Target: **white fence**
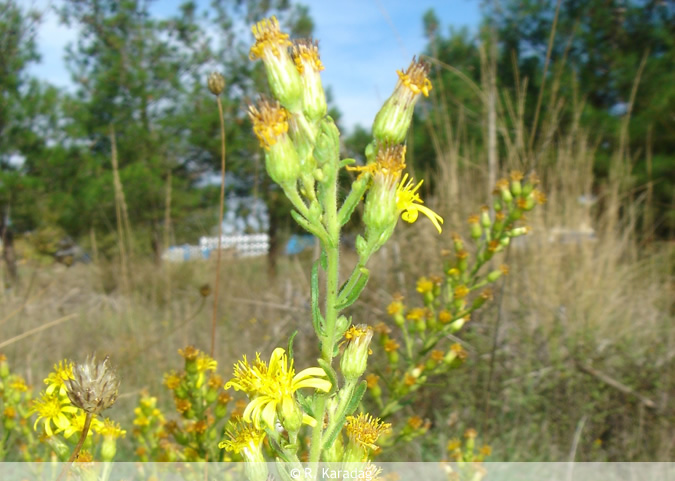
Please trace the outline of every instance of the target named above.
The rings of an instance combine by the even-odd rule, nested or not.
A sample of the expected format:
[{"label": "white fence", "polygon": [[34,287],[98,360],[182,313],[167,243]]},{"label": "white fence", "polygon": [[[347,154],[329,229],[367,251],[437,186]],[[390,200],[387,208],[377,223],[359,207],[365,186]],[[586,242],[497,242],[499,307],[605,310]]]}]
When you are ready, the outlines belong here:
[{"label": "white fence", "polygon": [[[263,232],[263,234],[233,235],[223,235],[221,238],[221,249],[228,251],[229,257],[249,257],[267,255],[269,248],[269,236]],[[198,246],[189,245],[175,246],[170,247],[163,255],[163,259],[172,262],[182,262],[190,260],[203,259],[209,259],[211,255],[212,251],[216,251],[218,247],[218,237],[201,237]]]}]

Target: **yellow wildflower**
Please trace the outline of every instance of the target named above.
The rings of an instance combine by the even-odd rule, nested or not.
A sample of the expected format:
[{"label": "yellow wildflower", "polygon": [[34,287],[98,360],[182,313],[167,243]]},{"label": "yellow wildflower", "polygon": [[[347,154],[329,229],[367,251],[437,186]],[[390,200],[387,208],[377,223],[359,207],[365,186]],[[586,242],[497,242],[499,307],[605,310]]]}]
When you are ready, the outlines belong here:
[{"label": "yellow wildflower", "polygon": [[66,380],[74,379],[73,372],[73,363],[67,360],[63,360],[54,365],[54,371],[50,373],[46,379],[44,379],[44,383],[48,385],[45,391],[47,395],[52,395],[56,390],[61,397],[68,395],[65,383]]},{"label": "yellow wildflower", "polygon": [[56,432],[52,429],[52,423],[56,429],[57,432],[67,429],[70,425],[72,421],[65,415],[77,413],[78,409],[69,402],[58,397],[58,396],[42,394],[39,400],[34,400],[31,409],[31,413],[38,413],[38,417],[35,422],[33,429],[37,431],[38,423],[42,420],[44,424],[44,430],[47,436],[50,437]]},{"label": "yellow wildflower", "polygon": [[[63,436],[67,439],[71,437],[72,435],[77,433],[79,438],[83,430],[86,419],[86,413],[82,410],[70,418],[70,422],[67,427],[63,431]],[[93,417],[87,434],[88,437],[100,431],[104,424],[95,417]]]},{"label": "yellow wildflower", "polygon": [[421,180],[416,186],[411,178],[408,182],[408,174],[405,174],[400,183],[397,190],[397,208],[405,222],[413,223],[416,221],[420,212],[428,217],[439,232],[442,232],[441,225],[444,219],[427,207],[422,205],[423,202],[417,192],[423,183]]},{"label": "yellow wildflower", "polygon": [[422,277],[418,279],[416,288],[417,292],[421,293],[422,294],[433,291],[434,286],[434,282],[426,277]]},{"label": "yellow wildflower", "polygon": [[[258,358],[252,367],[245,359],[235,364],[234,373],[234,378],[225,385],[226,390],[231,387],[245,392],[251,400],[243,414],[243,419],[248,422],[253,422],[258,430],[265,423],[268,427],[274,429],[277,410],[286,417],[290,416],[291,411],[298,415],[299,408],[296,404],[293,394],[300,388],[311,387],[327,393],[331,389],[331,383],[325,378],[325,373],[321,367],[308,368],[296,374],[293,365],[293,360],[289,363],[284,348],[276,348],[273,352],[268,366]],[[305,415],[300,414],[302,422],[313,424],[315,421]]]},{"label": "yellow wildflower", "polygon": [[98,431],[102,436],[107,437],[114,439],[117,439],[126,435],[126,430],[122,429],[119,424],[113,421],[106,417]]},{"label": "yellow wildflower", "polygon": [[164,374],[164,383],[167,388],[173,391],[180,385],[181,381],[181,377],[173,370],[168,373]]},{"label": "yellow wildflower", "polygon": [[380,436],[391,429],[391,424],[382,422],[379,418],[374,418],[369,414],[360,413],[358,416],[347,416],[345,426],[348,437],[357,444],[364,448],[376,449],[378,447],[374,444]]}]

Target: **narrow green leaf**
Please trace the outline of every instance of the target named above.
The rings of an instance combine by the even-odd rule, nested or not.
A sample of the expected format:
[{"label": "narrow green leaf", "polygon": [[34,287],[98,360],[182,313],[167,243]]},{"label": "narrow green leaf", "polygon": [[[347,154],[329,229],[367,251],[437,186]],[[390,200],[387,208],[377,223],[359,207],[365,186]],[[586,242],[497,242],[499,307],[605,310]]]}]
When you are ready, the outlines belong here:
[{"label": "narrow green leaf", "polygon": [[350,220],[351,216],[363,197],[368,187],[368,180],[365,175],[363,178],[355,180],[352,184],[352,189],[342,205],[338,213],[338,221],[340,226],[345,225]]},{"label": "narrow green leaf", "polygon": [[319,366],[323,369],[332,385],[331,390],[327,394],[328,396],[337,390],[338,386],[337,374],[331,365],[323,359],[318,359]]},{"label": "narrow green leaf", "polygon": [[356,281],[353,285],[349,292],[341,292],[338,298],[338,301],[335,307],[339,311],[352,305],[359,297],[369,279],[369,270],[363,266],[355,275],[358,276]]},{"label": "narrow green leaf", "polygon": [[293,345],[294,339],[298,333],[296,329],[292,334],[289,339],[288,346],[288,356],[289,360],[293,360]]},{"label": "narrow green leaf", "polygon": [[363,379],[355,389],[353,394],[349,402],[345,411],[345,416],[350,415],[356,410],[360,403],[367,389],[367,382]]}]

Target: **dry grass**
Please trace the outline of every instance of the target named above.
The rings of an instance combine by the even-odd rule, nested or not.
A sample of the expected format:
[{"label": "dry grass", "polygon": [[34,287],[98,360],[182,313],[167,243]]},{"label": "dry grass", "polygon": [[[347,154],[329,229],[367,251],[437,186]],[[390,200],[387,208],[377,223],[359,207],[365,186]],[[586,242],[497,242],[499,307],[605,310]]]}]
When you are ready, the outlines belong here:
[{"label": "dry grass", "polygon": [[[435,427],[425,443],[412,446],[406,456],[436,460],[444,456],[444,442],[473,425],[492,446],[495,460],[670,460],[674,455],[675,334],[673,329],[672,244],[642,245],[634,222],[642,205],[627,189],[630,166],[635,160],[621,146],[614,157],[610,176],[604,184],[593,178],[596,140],[578,124],[584,105],[576,103],[572,123],[560,129],[560,103],[554,78],[536,137],[524,124],[522,93],[486,95],[493,82],[474,87],[481,99],[498,98],[496,128],[502,148],[499,170],[536,169],[549,200],[529,221],[535,234],[512,246],[507,258],[512,270],[496,303],[474,318],[463,336],[472,354],[466,367],[419,395],[414,409],[432,419]],[[63,358],[82,359],[90,350],[109,353],[122,374],[123,397],[110,416],[129,420],[138,390],[147,387],[154,393],[163,393],[162,373],[179,366],[177,349],[191,343],[207,351],[210,344],[210,298],[202,299],[198,288],[214,279],[214,263],[202,262],[156,266],[148,261],[129,260],[129,295],[123,294],[119,263],[45,267],[22,265],[23,289],[0,293],[0,342],[73,314],[68,321],[13,342],[1,350],[37,389],[53,363]],[[448,111],[432,128],[437,132],[438,186],[449,186],[428,202],[446,218],[444,233],[438,237],[431,225],[401,226],[390,243],[371,262],[372,277],[362,300],[353,307],[354,319],[372,324],[386,319],[385,308],[394,292],[403,292],[412,300],[417,276],[441,273],[440,249],[451,245],[450,232],[466,233],[466,217],[486,201],[491,173],[481,167],[487,154],[472,142],[449,142],[466,130],[461,112]],[[269,352],[297,328],[296,348],[299,358],[312,359],[318,351],[309,321],[309,256],[281,259],[277,279],[268,279],[265,259],[227,260],[222,265],[215,358],[227,369],[242,353]],[[578,363],[589,365],[629,389],[624,392],[579,369]],[[347,274],[353,255],[348,250],[343,254]],[[657,408],[646,407],[640,396],[652,400]],[[582,201],[597,194],[597,203]]]}]

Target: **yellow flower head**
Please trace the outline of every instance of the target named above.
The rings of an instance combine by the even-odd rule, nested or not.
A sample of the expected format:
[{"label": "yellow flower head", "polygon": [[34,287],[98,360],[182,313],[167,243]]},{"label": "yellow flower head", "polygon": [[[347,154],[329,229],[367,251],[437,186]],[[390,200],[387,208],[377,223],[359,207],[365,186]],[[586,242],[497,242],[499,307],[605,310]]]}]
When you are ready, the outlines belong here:
[{"label": "yellow flower head", "polygon": [[421,94],[427,96],[431,88],[431,83],[428,78],[429,66],[423,62],[413,58],[412,62],[405,72],[397,71],[399,79],[393,93],[385,103],[376,116],[373,126],[373,136],[380,141],[389,141],[397,144],[403,142],[412,119],[415,104]]},{"label": "yellow flower head", "polygon": [[440,234],[442,230],[441,225],[444,219],[427,207],[422,205],[423,202],[417,192],[423,183],[421,180],[416,186],[411,178],[408,182],[408,174],[405,174],[402,179],[397,190],[397,207],[399,212],[402,213],[402,217],[406,222],[413,223],[417,220],[419,212],[427,216],[435,226]]},{"label": "yellow flower head", "polygon": [[385,342],[384,348],[385,352],[393,352],[397,351],[400,347],[400,345],[397,341],[393,339],[390,339]]},{"label": "yellow flower head", "polygon": [[240,453],[246,449],[253,450],[259,450],[265,437],[265,432],[256,428],[255,426],[240,421],[237,423],[230,423],[226,429],[226,433],[230,440],[221,441],[218,445],[220,449],[224,449],[229,452]]},{"label": "yellow flower head", "polygon": [[208,370],[215,371],[217,368],[217,361],[212,358],[206,354],[200,351],[200,355],[197,358],[196,363],[197,361],[197,369],[199,373],[203,373]]},{"label": "yellow flower head", "polygon": [[78,412],[78,408],[70,404],[68,400],[55,395],[48,395],[43,393],[40,398],[32,402],[30,413],[37,413],[38,417],[33,425],[36,432],[38,424],[42,419],[44,426],[44,431],[49,438],[56,432],[52,428],[52,423],[58,432],[67,429],[72,422],[66,414],[73,414]]},{"label": "yellow flower head", "polygon": [[297,112],[302,103],[303,84],[295,64],[288,51],[288,47],[292,45],[287,34],[280,31],[279,24],[275,16],[268,19],[264,19],[251,28],[256,41],[249,53],[249,59],[254,60],[260,58],[265,65],[269,85],[274,96],[287,108],[292,112]]},{"label": "yellow flower head", "polygon": [[[79,437],[83,431],[86,419],[86,414],[82,409],[77,413],[70,417],[68,426],[63,431],[63,436],[68,439],[75,434]],[[104,424],[95,417],[93,417],[87,435],[88,437],[93,435],[94,433],[98,433]]]},{"label": "yellow flower head", "polygon": [[460,285],[454,288],[454,297],[457,299],[462,299],[468,295],[470,291],[469,290],[465,285]]},{"label": "yellow flower head", "polygon": [[114,439],[117,439],[126,435],[126,430],[122,429],[119,424],[113,421],[106,417],[98,431],[102,436]]},{"label": "yellow flower head", "polygon": [[303,90],[302,94],[303,100],[302,104],[304,113],[310,121],[317,121],[325,116],[327,111],[327,106],[326,99],[321,80],[320,73],[324,68],[319,57],[318,47],[318,43],[309,39],[301,39],[293,42],[292,51],[292,57],[302,82]]},{"label": "yellow flower head", "polygon": [[366,376],[366,380],[368,388],[373,388],[377,386],[379,380],[379,376],[373,373],[371,373]]},{"label": "yellow flower head", "polygon": [[25,381],[21,376],[17,375],[11,375],[9,383],[9,387],[13,390],[19,392],[27,392],[29,388],[28,387]]},{"label": "yellow flower head", "polygon": [[65,384],[65,380],[74,379],[73,372],[73,363],[66,360],[64,360],[54,365],[54,371],[50,373],[46,379],[43,380],[46,385],[47,383],[46,394],[50,395],[57,391],[60,396],[66,396],[67,392]]},{"label": "yellow flower head", "polygon": [[268,150],[279,141],[282,137],[286,137],[289,127],[288,121],[289,117],[288,111],[280,105],[278,101],[272,102],[265,98],[261,98],[258,107],[251,105],[248,113],[252,123],[254,132],[258,139],[262,148]]},{"label": "yellow flower head", "polygon": [[277,18],[273,16],[269,19],[264,19],[255,25],[251,29],[256,41],[250,50],[249,57],[252,61],[260,58],[264,60],[268,56],[274,56],[278,57],[287,51],[287,47],[292,45],[288,34],[281,32]]},{"label": "yellow flower head", "polygon": [[369,414],[360,413],[357,417],[349,416],[346,419],[345,428],[349,439],[364,448],[377,449],[377,446],[374,444],[380,436],[391,429],[391,424],[382,422],[379,418],[374,418]]},{"label": "yellow flower head", "polygon": [[375,162],[369,164],[364,166],[347,166],[347,170],[361,172],[360,176],[365,173],[369,173],[375,176],[380,176],[380,182],[392,187],[398,183],[401,174],[407,165],[405,163],[406,145],[384,144],[379,147],[377,153]]},{"label": "yellow flower head", "polygon": [[[283,348],[276,348],[273,352],[268,366],[257,356],[254,365],[249,365],[245,358],[234,366],[234,377],[225,386],[226,390],[231,387],[245,392],[251,400],[243,414],[243,419],[248,422],[253,422],[257,428],[261,429],[263,422],[270,428],[274,429],[276,416],[278,410],[285,413],[296,411],[295,407],[294,392],[301,388],[312,387],[321,391],[328,392],[331,387],[330,381],[324,379],[326,375],[322,368],[318,367],[309,368],[295,374],[292,359],[289,364],[288,358]],[[304,416],[302,421],[308,423],[314,422],[308,416]]]},{"label": "yellow flower head", "polygon": [[173,391],[180,385],[181,381],[181,377],[173,370],[164,374],[164,380],[163,382],[167,388]]},{"label": "yellow flower head", "polygon": [[406,315],[406,319],[413,321],[419,321],[424,320],[429,318],[431,313],[428,308],[423,308],[417,307],[410,310]]},{"label": "yellow flower head", "polygon": [[417,292],[423,294],[428,292],[432,292],[434,288],[434,282],[426,277],[422,277],[418,279],[416,288]]},{"label": "yellow flower head", "polygon": [[292,44],[292,57],[299,73],[303,74],[307,69],[317,72],[324,70],[324,67],[320,59],[318,49],[318,42],[304,39],[296,41]]},{"label": "yellow flower head", "polygon": [[388,314],[393,316],[397,314],[399,314],[403,311],[405,307],[403,303],[401,301],[395,300],[394,299],[387,307],[387,312]]},{"label": "yellow flower head", "polygon": [[427,98],[432,87],[431,83],[428,78],[429,68],[428,64],[427,64],[414,58],[405,72],[397,71],[399,78],[399,83],[410,91],[412,96],[416,96],[421,93]]},{"label": "yellow flower head", "polygon": [[372,354],[372,350],[369,347],[374,332],[372,328],[364,324],[356,325],[350,327],[345,334],[345,341],[342,342],[347,344],[342,357],[340,365],[343,374],[347,380],[353,380],[357,379],[364,373],[366,368],[368,355]]}]

